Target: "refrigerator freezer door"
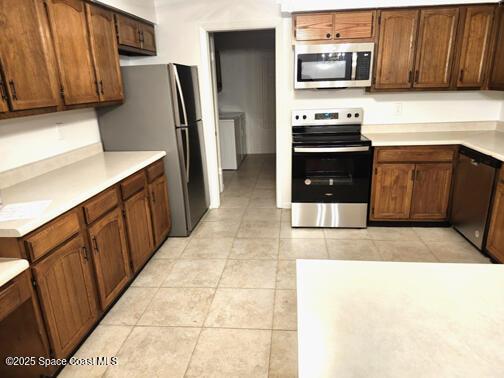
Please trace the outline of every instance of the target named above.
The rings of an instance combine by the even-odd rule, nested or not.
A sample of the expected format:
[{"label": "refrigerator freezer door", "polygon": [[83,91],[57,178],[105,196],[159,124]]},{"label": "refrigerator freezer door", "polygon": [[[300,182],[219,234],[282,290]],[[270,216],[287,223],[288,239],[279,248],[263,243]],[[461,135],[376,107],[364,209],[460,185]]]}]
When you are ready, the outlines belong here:
[{"label": "refrigerator freezer door", "polygon": [[190,232],[193,229],[209,207],[206,192],[207,192],[204,174],[203,156],[204,152],[203,126],[201,121],[191,124],[187,127],[183,127],[177,128],[177,140],[182,178],[184,185],[186,211],[187,215],[187,227]]},{"label": "refrigerator freezer door", "polygon": [[198,80],[198,72],[196,67],[176,64],[170,64],[169,66],[170,78],[172,90],[172,97],[174,101],[175,119],[177,126],[183,126],[194,123],[197,121],[201,120],[201,110]]}]

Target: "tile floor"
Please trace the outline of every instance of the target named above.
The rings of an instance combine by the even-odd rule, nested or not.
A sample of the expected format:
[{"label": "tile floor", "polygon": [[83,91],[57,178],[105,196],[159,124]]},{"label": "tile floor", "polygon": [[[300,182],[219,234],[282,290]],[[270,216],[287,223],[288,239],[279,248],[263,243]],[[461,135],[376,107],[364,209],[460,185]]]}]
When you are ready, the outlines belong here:
[{"label": "tile floor", "polygon": [[184,377],[295,377],[297,370],[297,353],[295,260],[299,258],[437,262],[490,263],[453,230],[438,228],[369,228],[365,230],[309,229],[291,229],[290,224],[290,211],[275,208],[275,165],[273,156],[248,156],[238,172],[226,172],[222,208],[210,210],[189,238],[169,238],[78,351],[76,357],[118,356],[118,366],[68,367],[62,372],[61,377]]}]

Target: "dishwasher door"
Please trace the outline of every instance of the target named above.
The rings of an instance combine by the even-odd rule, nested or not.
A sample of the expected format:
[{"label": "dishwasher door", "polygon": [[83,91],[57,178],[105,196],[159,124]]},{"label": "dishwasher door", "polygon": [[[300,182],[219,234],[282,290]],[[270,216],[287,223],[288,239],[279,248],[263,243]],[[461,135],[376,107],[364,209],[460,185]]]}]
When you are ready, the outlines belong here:
[{"label": "dishwasher door", "polygon": [[496,166],[500,164],[497,160],[468,149],[461,148],[456,171],[453,198],[453,202],[451,218],[454,228],[464,236],[481,251],[483,249],[483,245],[486,234],[487,222],[493,190],[496,172]]}]

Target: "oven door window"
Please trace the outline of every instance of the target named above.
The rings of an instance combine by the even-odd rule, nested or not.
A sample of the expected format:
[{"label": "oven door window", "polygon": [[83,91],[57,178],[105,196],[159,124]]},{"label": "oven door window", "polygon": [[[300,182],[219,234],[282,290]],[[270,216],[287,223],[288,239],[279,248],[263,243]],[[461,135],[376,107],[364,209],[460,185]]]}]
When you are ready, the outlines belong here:
[{"label": "oven door window", "polygon": [[297,80],[301,82],[328,81],[346,81],[351,80],[352,72],[352,53],[346,53],[331,53],[309,54],[300,54],[297,56],[298,62]]},{"label": "oven door window", "polygon": [[323,203],[368,203],[369,195],[372,159],[370,150],[366,152],[338,153],[293,153],[292,197],[294,202]]}]

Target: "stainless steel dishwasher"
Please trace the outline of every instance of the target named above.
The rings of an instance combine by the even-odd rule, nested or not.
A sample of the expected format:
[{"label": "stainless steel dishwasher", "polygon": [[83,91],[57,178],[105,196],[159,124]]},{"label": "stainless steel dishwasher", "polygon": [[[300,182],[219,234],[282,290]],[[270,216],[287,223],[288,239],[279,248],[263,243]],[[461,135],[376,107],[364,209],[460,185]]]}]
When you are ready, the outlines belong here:
[{"label": "stainless steel dishwasher", "polygon": [[473,244],[481,251],[483,247],[486,236],[488,219],[497,170],[501,166],[501,162],[491,157],[472,150],[465,147],[461,147],[456,170],[451,217],[453,227]]}]

